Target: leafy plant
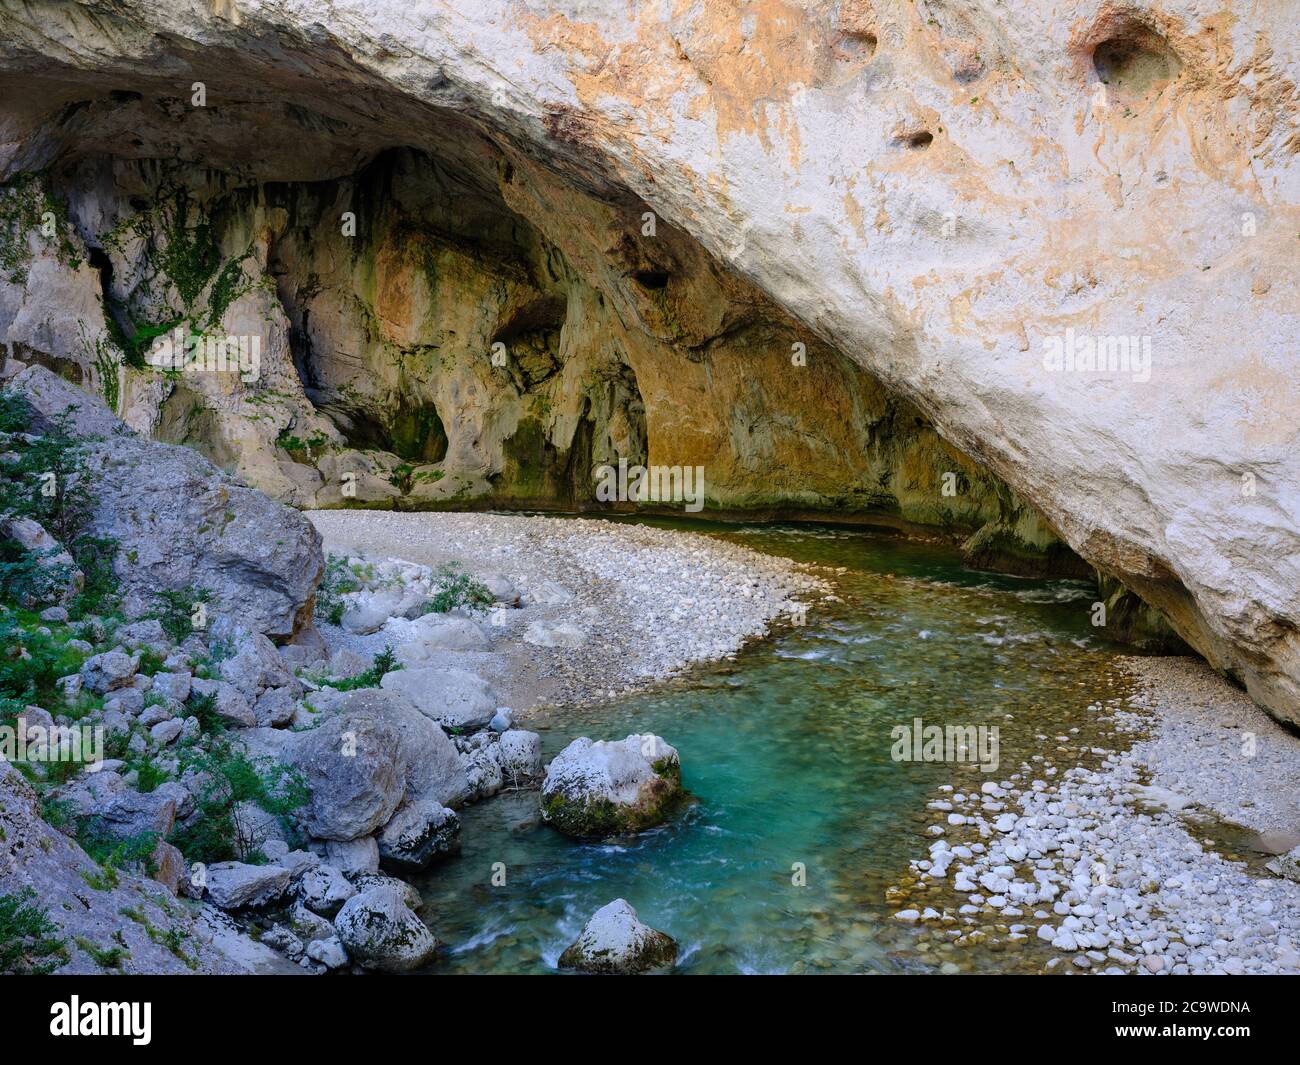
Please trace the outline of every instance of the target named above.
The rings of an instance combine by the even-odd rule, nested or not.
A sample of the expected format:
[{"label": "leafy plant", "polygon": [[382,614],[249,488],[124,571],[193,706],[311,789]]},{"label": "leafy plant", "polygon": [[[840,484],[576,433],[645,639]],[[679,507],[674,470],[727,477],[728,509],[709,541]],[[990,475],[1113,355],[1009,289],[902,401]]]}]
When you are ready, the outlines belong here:
[{"label": "leafy plant", "polygon": [[252,758],[222,741],[206,751],[194,750],[181,761],[185,769],[195,769],[200,783],[196,798],[196,813],[187,823],[174,829],[170,840],[191,861],[207,863],[229,860],[246,860],[257,855],[255,840],[249,839],[234,813],[238,803],[249,802],[279,818],[286,828],[292,828],[290,816],[310,800],[310,791],[301,771],[270,759]]},{"label": "leafy plant", "polygon": [[[31,410],[26,398],[11,390],[0,392],[0,431],[12,434],[7,447],[19,457],[6,468],[9,475],[0,481],[0,515],[34,520],[62,544],[85,576],[84,586],[71,607],[77,615],[104,608],[116,590],[112,569],[116,543],[109,539],[92,535],[89,528],[94,508],[93,479],[88,470],[84,445],[73,437],[72,410],[61,412],[43,434],[30,437],[23,435],[31,428]],[[66,581],[67,573],[11,540],[0,546],[0,595],[11,601],[46,601],[60,582]]]},{"label": "leafy plant", "polygon": [[83,849],[100,867],[98,874],[82,875],[89,885],[98,890],[109,890],[119,883],[119,871],[128,867],[139,866],[151,877],[157,868],[155,858],[159,837],[157,833],[141,832],[126,838],[119,838],[107,832],[91,817],[82,817],[77,822],[77,840]]},{"label": "leafy plant", "polygon": [[15,895],[0,895],[0,973],[29,975],[51,973],[67,956],[67,950],[57,928],[49,918],[45,908],[30,902],[35,893],[28,887]]},{"label": "leafy plant", "polygon": [[0,616],[0,696],[37,703],[49,703],[61,697],[56,685],[58,678],[78,671],[83,659],[82,654],[37,629],[25,627],[15,615]]},{"label": "leafy plant", "polygon": [[440,567],[435,574],[437,589],[426,603],[424,613],[436,612],[443,613],[462,607],[472,608],[489,606],[496,600],[487,587],[461,571],[460,564],[449,562]]},{"label": "leafy plant", "polygon": [[378,687],[384,675],[401,668],[391,645],[386,645],[374,658],[370,667],[356,676],[330,683],[331,687],[341,691],[348,691],[365,688]]},{"label": "leafy plant", "polygon": [[328,438],[322,433],[316,433],[305,441],[294,435],[293,436],[287,428],[279,433],[276,440],[276,446],[290,452],[306,451],[311,452],[328,444]]},{"label": "leafy plant", "polygon": [[339,624],[346,609],[346,603],[343,597],[360,590],[363,584],[348,567],[345,558],[331,554],[327,559],[325,570],[316,593],[316,612],[331,624]]},{"label": "leafy plant", "polygon": [[156,616],[167,635],[175,642],[180,643],[194,632],[192,617],[197,605],[212,602],[212,593],[209,589],[195,586],[191,584],[181,589],[159,591],[158,597],[162,605]]},{"label": "leafy plant", "polygon": [[216,709],[216,693],[201,693],[192,690],[187,700],[186,704],[192,716],[196,717],[199,722],[201,732],[212,735],[223,733],[226,729],[226,722],[218,713]]}]

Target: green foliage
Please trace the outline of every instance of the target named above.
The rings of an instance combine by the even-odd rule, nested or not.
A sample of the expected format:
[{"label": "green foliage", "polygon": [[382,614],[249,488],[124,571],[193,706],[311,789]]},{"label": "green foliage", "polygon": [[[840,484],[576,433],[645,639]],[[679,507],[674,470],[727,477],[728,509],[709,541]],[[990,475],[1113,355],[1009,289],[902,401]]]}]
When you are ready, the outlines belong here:
[{"label": "green foliage", "polygon": [[426,603],[423,613],[437,612],[443,613],[462,607],[473,608],[490,606],[494,601],[494,597],[486,587],[461,571],[459,563],[449,562],[440,567],[435,575],[438,590]]},{"label": "green foliage", "polygon": [[199,720],[200,729],[204,734],[215,735],[222,733],[226,730],[226,722],[216,711],[216,693],[202,694],[192,690],[186,704],[190,713]]},{"label": "green foliage", "polygon": [[117,542],[114,538],[82,535],[73,544],[72,554],[84,577],[83,588],[70,605],[70,614],[74,617],[83,617],[90,614],[101,613],[113,607],[117,601],[119,587],[113,563],[117,550]]},{"label": "green foliage", "polygon": [[87,883],[97,890],[108,890],[119,885],[119,870],[129,867],[141,867],[151,877],[157,868],[154,857],[159,839],[158,833],[142,832],[123,839],[106,832],[93,817],[84,817],[77,820],[77,840],[83,850],[101,867],[98,874],[82,874]]},{"label": "green foliage", "polygon": [[146,757],[129,760],[128,765],[128,772],[134,770],[137,774],[136,790],[142,793],[151,793],[160,785],[171,779],[171,774],[162,768],[154,761]]},{"label": "green foliage", "polygon": [[325,570],[316,593],[316,613],[331,624],[339,625],[347,605],[342,597],[360,590],[363,586],[355,574],[349,569],[344,558],[331,554],[327,559]]},{"label": "green foliage", "polygon": [[328,437],[321,433],[316,433],[305,441],[294,435],[293,436],[287,428],[279,433],[276,440],[276,446],[290,452],[306,451],[311,452],[325,446],[328,442]]},{"label": "green foliage", "polygon": [[36,628],[24,626],[14,613],[0,616],[0,695],[16,700],[47,705],[62,697],[55,684],[58,678],[78,671],[85,656],[53,637],[40,632]]},{"label": "green foliage", "polygon": [[356,676],[335,682],[330,682],[330,686],[341,691],[348,691],[365,688],[378,687],[384,675],[401,668],[391,645],[386,645],[375,657],[370,668]]},{"label": "green foliage", "polygon": [[0,973],[25,975],[49,973],[68,957],[66,948],[44,907],[31,903],[34,893],[29,887],[15,895],[0,895]]},{"label": "green foliage", "polygon": [[212,602],[212,591],[191,584],[179,590],[162,590],[157,594],[162,606],[160,612],[155,615],[166,633],[175,642],[180,643],[194,632],[192,616],[197,604]]},{"label": "green foliage", "polygon": [[75,944],[93,959],[101,968],[108,969],[117,968],[125,958],[129,956],[129,952],[121,945],[105,948],[101,948],[83,937],[75,937]]},{"label": "green foliage", "polygon": [[28,431],[32,419],[30,405],[26,395],[15,389],[0,390],[0,433],[15,433]]},{"label": "green foliage", "polygon": [[16,540],[4,539],[0,541],[0,602],[16,604],[27,603],[43,603],[55,598],[66,585],[70,567],[47,561],[59,553],[57,549],[49,552],[27,551]]},{"label": "green foliage", "polygon": [[15,284],[26,284],[32,253],[28,239],[33,235],[46,242],[54,241],[57,259],[76,270],[81,264],[81,259],[72,240],[66,201],[53,195],[45,189],[41,174],[28,173],[19,176],[0,189],[0,270]]},{"label": "green foliage", "polygon": [[153,205],[115,226],[100,238],[105,246],[123,251],[130,239],[137,238],[144,242],[146,258],[160,279],[170,283],[181,306],[165,306],[148,319],[138,319],[127,306],[117,305],[106,308],[106,318],[111,324],[124,319],[130,328],[118,328],[112,339],[124,351],[127,364],[141,368],[148,366],[146,355],[157,338],[183,325],[186,336],[200,335],[219,326],[230,305],[251,286],[244,276],[243,264],[251,254],[251,248],[232,258],[223,257],[213,224],[202,209],[192,204],[187,188],[169,184],[161,188]]},{"label": "green foliage", "polygon": [[189,823],[174,830],[170,840],[190,861],[207,863],[256,857],[255,841],[242,838],[233,813],[237,803],[248,802],[279,818],[286,828],[292,830],[291,815],[309,801],[311,791],[299,770],[270,759],[252,758],[227,743],[219,742],[209,750],[193,750],[182,760],[183,768],[197,770],[200,783],[196,799],[196,814]]},{"label": "green foliage", "polygon": [[119,368],[123,358],[121,347],[112,334],[91,336],[83,322],[80,328],[80,345],[84,361],[92,365],[99,376],[101,394],[110,411],[117,413],[120,399],[120,387]]},{"label": "green foliage", "polygon": [[65,411],[54,417],[50,429],[26,444],[19,453],[19,461],[11,468],[17,480],[5,502],[19,516],[33,518],[65,546],[73,544],[86,528],[93,512],[94,502],[91,480],[86,471],[83,449],[73,437],[71,425],[72,411]]},{"label": "green foliage", "polygon": [[[84,446],[73,437],[70,410],[57,415],[46,432],[29,440],[14,435],[7,445],[19,458],[6,469],[9,476],[0,481],[0,514],[35,520],[65,547],[85,577],[83,589],[71,606],[76,614],[102,609],[115,595],[116,584],[111,565],[116,546],[111,539],[94,536],[88,531],[94,508],[93,480],[87,468]],[[67,576],[58,566],[41,566],[41,556],[24,550],[15,541],[0,542],[0,597],[9,602],[44,602]],[[20,433],[30,427],[31,414],[25,398],[9,390],[0,392],[0,427],[11,433]]]}]

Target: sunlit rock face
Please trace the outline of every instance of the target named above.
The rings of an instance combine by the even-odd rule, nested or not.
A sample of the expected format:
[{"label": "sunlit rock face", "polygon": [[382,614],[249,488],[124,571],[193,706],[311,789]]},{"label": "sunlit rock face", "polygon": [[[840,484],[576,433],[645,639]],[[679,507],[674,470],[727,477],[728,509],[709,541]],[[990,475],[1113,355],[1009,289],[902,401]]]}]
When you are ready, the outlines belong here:
[{"label": "sunlit rock face", "polygon": [[[13,355],[71,357],[104,286],[152,326],[179,294],[137,291],[149,257],[129,240],[90,257],[96,241],[173,180],[194,190],[187,225],[208,208],[224,259],[251,249],[219,328],[266,332],[257,386],[125,375],[118,409],[158,435],[204,440],[222,461],[286,499],[327,502],[348,473],[365,497],[565,499],[590,491],[583,465],[612,455],[705,465],[713,505],[867,509],[864,495],[883,487],[899,520],[938,521],[945,505],[969,528],[1021,522],[1027,498],[1075,550],[1165,611],[1185,638],[1283,719],[1300,721],[1296,337],[1296,5],[1079,3],[893,2],[613,4],[555,0],[423,6],[328,3],[163,3],[28,4],[0,12],[1,167],[9,178],[43,171],[69,206],[73,249],[34,242],[26,282],[0,293],[0,315]],[[1009,488],[1000,506],[958,454],[971,456]],[[956,502],[940,493],[943,471],[965,474]],[[360,227],[345,246],[339,216],[351,209]],[[645,210],[658,219],[655,237],[641,234]]]}]

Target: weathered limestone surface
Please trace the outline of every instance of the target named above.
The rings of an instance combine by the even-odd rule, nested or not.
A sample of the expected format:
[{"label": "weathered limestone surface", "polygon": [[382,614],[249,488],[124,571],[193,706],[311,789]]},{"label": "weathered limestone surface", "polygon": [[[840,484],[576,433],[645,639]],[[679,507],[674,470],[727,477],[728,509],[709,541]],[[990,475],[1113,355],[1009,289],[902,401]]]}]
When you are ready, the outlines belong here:
[{"label": "weathered limestone surface", "polygon": [[[113,543],[113,568],[128,614],[141,617],[157,609],[161,592],[188,588],[208,593],[211,614],[236,619],[249,631],[287,640],[310,619],[317,584],[324,567],[320,536],[305,516],[231,479],[191,449],[155,443],[132,432],[106,409],[102,402],[39,366],[27,367],[7,382],[27,398],[37,429],[47,430],[66,414],[70,432],[81,442],[94,502],[87,531]],[[102,682],[90,677],[90,687],[117,687],[113,677]],[[272,645],[264,638],[265,650],[274,656]]]},{"label": "weathered limestone surface", "polygon": [[[156,196],[161,158],[208,168],[251,204],[232,216],[227,258],[250,250],[247,292],[208,304],[226,333],[275,322],[260,410],[276,431],[347,444],[335,412],[397,411],[348,394],[348,360],[364,374],[375,336],[402,351],[401,367],[378,381],[379,393],[421,396],[410,471],[352,444],[333,457],[365,480],[411,493],[421,468],[471,445],[438,437],[425,398],[473,411],[465,390],[496,368],[480,363],[434,383],[411,349],[447,357],[416,320],[438,295],[404,258],[419,246],[370,233],[376,281],[360,312],[350,308],[340,255],[318,225],[283,242],[284,285],[265,287],[296,191],[264,183],[354,181],[379,151],[402,146],[443,160],[450,201],[474,209],[463,175],[491,173],[497,194],[534,227],[527,284],[497,275],[490,296],[436,318],[483,336],[471,312],[494,303],[516,328],[504,337],[519,403],[481,415],[517,420],[495,438],[523,443],[517,427],[545,408],[532,389],[585,323],[600,336],[607,386],[558,389],[518,467],[531,469],[602,396],[608,412],[590,420],[592,454],[636,453],[641,430],[622,366],[633,366],[652,463],[699,455],[693,432],[730,443],[716,458],[743,506],[748,481],[743,462],[785,432],[797,438],[810,403],[862,409],[840,351],[1042,513],[1073,548],[1165,612],[1180,634],[1281,718],[1300,722],[1300,568],[1296,356],[1297,51],[1295,3],[1054,4],[875,0],[600,4],[569,0],[487,0],[432,7],[331,3],[128,3],[25,3],[0,7],[0,87],[5,104],[0,166],[8,177],[62,167],[79,239],[114,228],[127,187]],[[32,238],[27,283],[0,290],[0,320],[14,357],[68,356],[104,280],[153,325],[162,294],[134,294],[149,257],[129,239],[95,257]],[[224,443],[230,465],[281,477],[283,498],[314,498],[343,471],[268,455],[238,385],[174,388],[156,380],[122,390],[120,408],[155,428]],[[1151,363],[1106,372],[1053,370],[1044,357],[1067,338],[1132,338]],[[474,477],[514,479],[505,461],[458,462],[422,494],[476,492]],[[697,355],[698,369],[638,356],[632,325]],[[464,292],[483,281],[455,252],[456,232],[435,243],[433,258]],[[746,386],[765,395],[757,440],[735,444],[747,421],[730,419]],[[324,341],[318,380],[294,364],[293,329]],[[660,378],[687,388],[695,374],[713,388],[695,406],[660,400]],[[809,450],[851,456],[814,415]],[[322,219],[361,204],[321,184]],[[817,463],[803,460],[779,498],[788,506]],[[641,211],[656,211],[663,237],[640,237]],[[790,365],[792,336],[808,346],[809,366]],[[556,447],[551,477],[563,484],[569,459]],[[711,270],[724,296],[696,300]],[[190,105],[194,81],[206,83],[207,106]],[[758,328],[731,351],[718,342]],[[500,255],[518,256],[518,229]]]},{"label": "weathered limestone surface", "polygon": [[[93,952],[118,951],[113,970],[126,973],[198,973],[284,972],[293,969],[273,952],[226,925],[206,907],[177,900],[162,885],[132,872],[120,872],[114,881],[106,880],[102,869],[76,843],[44,822],[36,792],[9,763],[0,762],[0,894],[16,896],[29,891],[35,904],[46,910],[65,952],[47,959],[60,973],[91,974],[105,971]],[[175,950],[168,949],[167,933],[174,937]]]}]

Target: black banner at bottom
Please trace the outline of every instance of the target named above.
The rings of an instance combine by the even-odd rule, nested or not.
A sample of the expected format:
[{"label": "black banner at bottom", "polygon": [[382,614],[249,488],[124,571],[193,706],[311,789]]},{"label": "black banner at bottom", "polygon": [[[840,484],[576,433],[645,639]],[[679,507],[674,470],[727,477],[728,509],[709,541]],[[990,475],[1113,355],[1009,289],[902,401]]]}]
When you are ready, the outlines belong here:
[{"label": "black banner at bottom", "polygon": [[516,985],[505,991],[473,977],[245,977],[15,977],[3,982],[9,1051],[61,1043],[110,1043],[127,1052],[257,1050],[373,1050],[384,1029],[406,1041],[412,1031],[462,1018],[481,1017],[488,1044],[504,1036],[512,1041],[568,1023],[594,1029],[631,1022],[652,1025],[659,1039],[683,1022],[696,1022],[681,1033],[712,1033],[723,1042],[745,1037],[806,1042],[839,1034],[856,1038],[950,1028],[958,1017],[962,1028],[1044,1038],[1131,1043],[1174,1041],[1214,1044],[1287,1037],[1292,1027],[1296,984],[1284,978],[1111,979],[1091,977],[896,977],[854,978],[704,977],[704,988],[694,981],[642,978],[633,991],[628,978],[510,978]]}]

